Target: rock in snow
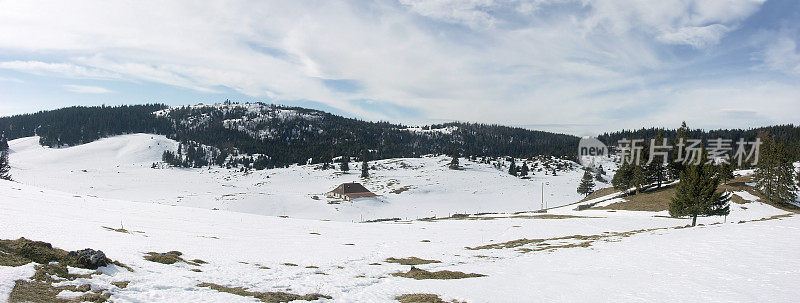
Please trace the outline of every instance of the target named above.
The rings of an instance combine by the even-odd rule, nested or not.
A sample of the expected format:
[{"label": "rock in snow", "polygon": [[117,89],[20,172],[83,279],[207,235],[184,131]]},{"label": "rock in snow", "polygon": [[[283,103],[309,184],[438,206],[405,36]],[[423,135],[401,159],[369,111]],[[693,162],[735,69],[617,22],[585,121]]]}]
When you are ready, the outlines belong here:
[{"label": "rock in snow", "polygon": [[109,261],[106,256],[102,251],[86,248],[86,249],[75,251],[70,252],[69,255],[77,257],[77,264],[80,267],[90,269],[96,269],[102,266],[108,265]]}]

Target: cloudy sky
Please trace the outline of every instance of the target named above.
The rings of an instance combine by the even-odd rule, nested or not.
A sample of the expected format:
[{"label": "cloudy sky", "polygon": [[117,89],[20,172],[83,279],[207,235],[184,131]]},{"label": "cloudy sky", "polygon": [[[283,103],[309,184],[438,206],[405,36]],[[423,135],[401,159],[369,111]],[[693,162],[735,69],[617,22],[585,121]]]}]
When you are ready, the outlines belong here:
[{"label": "cloudy sky", "polygon": [[800,0],[616,0],[612,1],[550,0],[517,1],[511,0],[281,1],[0,1],[0,116],[75,105],[162,103],[173,105],[235,101],[258,101],[309,107],[369,120],[384,120],[412,124],[427,124],[453,120],[502,124],[585,135],[609,130],[655,126],[677,127],[683,119],[696,128],[740,128],[800,121]]}]

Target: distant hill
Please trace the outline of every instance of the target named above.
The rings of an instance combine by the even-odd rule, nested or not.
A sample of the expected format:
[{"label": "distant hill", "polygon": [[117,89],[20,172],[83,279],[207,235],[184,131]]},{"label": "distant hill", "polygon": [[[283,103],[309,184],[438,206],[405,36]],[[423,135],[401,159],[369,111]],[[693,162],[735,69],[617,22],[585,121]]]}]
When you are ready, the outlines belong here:
[{"label": "distant hill", "polygon": [[467,123],[450,123],[420,127],[412,127],[384,122],[372,122],[343,117],[312,109],[259,103],[225,103],[221,104],[172,107],[159,104],[107,107],[75,107],[0,118],[0,128],[8,139],[39,135],[41,145],[54,147],[84,144],[104,137],[138,132],[164,135],[181,143],[180,152],[172,156],[180,157],[186,166],[225,165],[232,160],[254,166],[258,169],[276,167],[296,163],[324,163],[343,155],[359,157],[367,150],[371,159],[414,157],[426,154],[458,154],[462,156],[511,156],[525,158],[540,155],[573,158],[579,137],[503,126]]}]

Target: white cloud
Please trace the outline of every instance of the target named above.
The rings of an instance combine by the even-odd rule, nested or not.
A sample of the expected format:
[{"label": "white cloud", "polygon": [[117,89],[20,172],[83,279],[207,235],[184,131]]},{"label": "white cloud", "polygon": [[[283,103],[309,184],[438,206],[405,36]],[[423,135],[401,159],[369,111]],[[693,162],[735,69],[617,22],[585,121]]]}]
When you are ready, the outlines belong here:
[{"label": "white cloud", "polygon": [[[650,83],[663,81],[681,61],[663,49],[671,44],[687,44],[699,49],[713,45],[759,8],[763,0],[731,0],[595,1],[573,0],[502,1],[486,0],[456,1],[445,0],[359,1],[308,2],[296,1],[255,2],[235,1],[210,1],[201,6],[191,1],[142,1],[126,2],[102,1],[8,1],[0,2],[0,51],[18,54],[35,53],[37,59],[21,58],[0,63],[0,69],[66,77],[157,82],[209,93],[231,89],[247,95],[285,100],[313,100],[370,119],[386,119],[379,113],[352,106],[350,100],[365,99],[418,109],[425,117],[511,124],[556,124],[597,119],[592,113],[610,109],[640,97],[649,98],[670,95]],[[347,79],[358,83],[361,89],[346,93],[331,88],[319,79]]]},{"label": "white cloud", "polygon": [[37,61],[7,61],[3,62],[0,62],[0,69],[6,69],[42,75],[49,74],[53,74],[66,77],[77,78],[106,79],[116,79],[120,77],[113,73],[107,71],[85,67],[69,63],[52,63]]},{"label": "white cloud", "polygon": [[112,91],[105,88],[96,86],[74,85],[63,85],[63,87],[67,90],[71,92],[77,93],[94,94],[103,94],[112,92]]},{"label": "white cloud", "polygon": [[719,24],[714,24],[706,26],[698,27],[693,26],[683,27],[674,32],[664,33],[657,38],[661,41],[672,44],[686,44],[698,49],[706,48],[706,47],[717,44],[724,35],[730,31],[729,27]]},{"label": "white cloud", "polygon": [[800,50],[798,50],[796,42],[791,38],[787,36],[778,36],[775,41],[771,42],[765,46],[761,59],[766,67],[770,69],[796,75],[800,75]]}]

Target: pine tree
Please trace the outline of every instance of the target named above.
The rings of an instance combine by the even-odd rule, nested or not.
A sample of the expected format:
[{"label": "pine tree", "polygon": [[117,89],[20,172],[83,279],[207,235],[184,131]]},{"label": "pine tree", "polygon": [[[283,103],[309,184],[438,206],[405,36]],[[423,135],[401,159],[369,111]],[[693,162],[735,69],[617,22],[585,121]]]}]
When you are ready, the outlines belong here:
[{"label": "pine tree", "polygon": [[[672,180],[678,179],[680,177],[680,173],[684,171],[686,167],[682,160],[677,158],[678,156],[678,144],[682,138],[684,143],[685,144],[689,138],[689,129],[685,121],[680,125],[682,126],[677,130],[677,138],[673,144],[673,148],[671,152],[672,157],[672,161],[668,162],[667,168],[669,175],[668,177]],[[685,150],[682,157],[686,157]]]},{"label": "pine tree", "polygon": [[510,175],[515,176],[517,175],[517,169],[514,158],[513,160],[512,158],[511,160],[508,172]]},{"label": "pine tree", "polygon": [[[666,168],[664,165],[664,160],[662,156],[653,156],[653,160],[649,164],[645,164],[644,168],[648,183],[656,183],[658,188],[660,188],[667,177],[666,172]],[[663,135],[661,130],[659,130],[654,139],[653,142],[655,145],[660,146],[663,142]],[[648,156],[646,160],[649,160],[649,153],[650,155],[649,146],[645,148]]]},{"label": "pine tree", "polygon": [[734,175],[733,164],[728,162],[724,162],[716,166],[718,175],[720,179],[720,180],[723,184],[727,184],[727,182],[733,179]]},{"label": "pine tree", "polygon": [[648,183],[647,177],[643,168],[637,165],[633,165],[633,170],[631,178],[631,185],[635,187],[635,194],[639,194],[640,190]]},{"label": "pine tree", "polygon": [[456,152],[454,152],[452,156],[451,162],[449,164],[449,168],[452,169],[458,169],[460,168],[459,159],[459,154]]},{"label": "pine tree", "polygon": [[577,189],[577,193],[587,196],[592,192],[595,185],[593,179],[593,177],[589,170],[586,170],[579,185]]},{"label": "pine tree", "polygon": [[4,134],[0,134],[0,152],[9,150],[9,146],[6,138]]},{"label": "pine tree", "polygon": [[8,158],[8,150],[2,150],[4,151],[0,151],[0,179],[7,180],[12,180],[10,173],[10,164]]},{"label": "pine tree", "polygon": [[528,176],[529,172],[529,167],[528,167],[526,162],[523,162],[523,164],[520,170],[520,176],[524,177],[527,176]]},{"label": "pine tree", "polygon": [[676,194],[669,206],[669,212],[671,216],[676,217],[688,216],[692,218],[692,226],[696,225],[697,216],[727,215],[731,211],[728,204],[731,195],[717,190],[720,182],[719,178],[715,176],[714,167],[704,163],[705,159],[699,164],[687,166],[680,176],[680,181],[676,188]]},{"label": "pine tree", "polygon": [[617,170],[613,177],[611,181],[613,187],[618,190],[623,192],[628,190],[634,186],[633,180],[634,170],[635,165],[627,163],[623,163]]},{"label": "pine tree", "polygon": [[765,197],[773,202],[783,204],[789,204],[797,200],[797,189],[794,179],[794,168],[791,159],[783,142],[775,142],[769,133],[762,134],[762,144],[759,150],[760,152],[759,160],[756,166],[754,177],[758,188]]},{"label": "pine tree", "polygon": [[340,165],[340,170],[343,172],[349,172],[350,169],[349,164],[349,156],[343,156]]},{"label": "pine tree", "polygon": [[367,178],[369,177],[368,153],[366,150],[363,154],[362,157],[361,177],[362,178]]}]

